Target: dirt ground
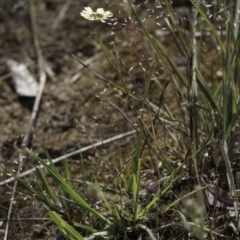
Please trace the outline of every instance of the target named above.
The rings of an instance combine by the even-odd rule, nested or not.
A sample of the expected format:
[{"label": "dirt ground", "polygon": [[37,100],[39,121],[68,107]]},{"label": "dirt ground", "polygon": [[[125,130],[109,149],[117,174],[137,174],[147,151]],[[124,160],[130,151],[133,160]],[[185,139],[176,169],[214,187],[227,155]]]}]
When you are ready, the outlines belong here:
[{"label": "dirt ground", "polygon": [[[39,0],[34,3],[34,16],[37,28],[37,35],[42,53],[47,66],[52,70],[54,76],[47,75],[47,79],[41,101],[36,124],[28,147],[40,156],[44,157],[41,146],[45,145],[54,159],[83,147],[126,132],[132,130],[132,126],[128,123],[117,107],[132,121],[137,124],[136,112],[141,109],[141,104],[136,101],[130,102],[128,98],[109,86],[82,66],[72,55],[77,56],[83,62],[90,61],[89,67],[103,77],[121,85],[121,80],[105,58],[99,45],[94,37],[90,32],[95,28],[89,21],[80,17],[79,13],[85,6],[89,6],[89,1]],[[12,170],[17,168],[22,141],[28,128],[33,106],[34,98],[22,97],[18,96],[12,81],[11,74],[5,62],[10,59],[26,64],[32,75],[39,81],[39,70],[36,50],[33,40],[34,35],[30,15],[30,9],[27,0],[9,0],[0,2],[0,130],[0,146],[1,150],[0,163]],[[139,32],[135,25],[130,20],[124,25],[127,11],[121,1],[104,1],[92,1],[90,5],[93,9],[100,7],[110,10],[117,19],[117,23],[114,27],[106,25],[102,30],[102,38],[114,43],[120,57],[125,63],[128,69],[132,68],[132,80],[123,68],[122,73],[127,88],[131,91],[137,91],[143,89],[147,75],[143,68],[150,70],[152,62],[148,58],[154,58],[153,52],[146,46],[146,41]],[[9,239],[55,239],[57,232],[55,228],[49,227],[44,231],[37,232],[37,227],[45,222],[37,218],[47,218],[46,211],[19,186],[13,208],[12,218],[16,220],[10,222],[9,233]],[[102,163],[97,178],[107,181],[114,175],[119,162],[118,156],[120,147],[124,158],[130,157],[134,148],[135,134],[104,146],[100,149],[95,148],[83,153],[86,173],[86,179],[90,179],[97,159],[100,154]],[[6,221],[13,183],[1,186],[0,209],[0,237],[2,240],[5,232]],[[168,78],[165,72],[160,67],[156,75],[156,80],[150,87],[151,94],[150,98],[153,103],[158,104],[158,95],[155,89],[161,92]],[[174,43],[169,40],[169,36],[159,37],[161,42],[176,62],[181,63],[182,59],[177,52]],[[69,163],[73,178],[81,177],[80,154],[69,158]],[[174,112],[178,114],[178,106],[171,104],[171,99],[176,95],[170,83],[165,94],[165,101]],[[165,137],[164,127],[158,126],[156,134],[157,138],[166,151],[171,145]],[[150,31],[155,32],[157,10],[147,19]],[[24,161],[22,171],[26,171],[37,164],[27,157]],[[69,7],[57,23],[58,15],[68,1]],[[149,14],[146,6],[139,9],[142,19]],[[152,169],[147,155],[144,162],[145,169]],[[0,182],[10,177],[1,169]],[[118,62],[115,56],[110,54],[111,61],[117,66]],[[205,61],[206,67],[210,66],[213,59],[209,58]],[[211,45],[206,45],[205,52],[213,51]],[[25,178],[31,182],[34,178],[34,174]],[[56,165],[61,169],[61,162]],[[98,96],[105,101],[100,100],[94,96]],[[146,122],[149,120],[146,112]],[[110,101],[112,105],[105,102]]]}]

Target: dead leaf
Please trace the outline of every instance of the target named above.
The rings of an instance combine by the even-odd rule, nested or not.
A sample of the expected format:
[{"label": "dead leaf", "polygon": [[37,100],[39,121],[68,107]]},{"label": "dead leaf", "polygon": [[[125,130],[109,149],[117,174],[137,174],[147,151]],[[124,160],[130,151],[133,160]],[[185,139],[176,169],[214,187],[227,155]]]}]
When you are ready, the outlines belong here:
[{"label": "dead leaf", "polygon": [[28,69],[26,65],[22,63],[17,62],[13,60],[9,59],[7,62],[7,65],[11,73],[15,88],[17,95],[23,97],[35,97],[37,94],[39,88],[39,84],[38,83],[31,74]]}]

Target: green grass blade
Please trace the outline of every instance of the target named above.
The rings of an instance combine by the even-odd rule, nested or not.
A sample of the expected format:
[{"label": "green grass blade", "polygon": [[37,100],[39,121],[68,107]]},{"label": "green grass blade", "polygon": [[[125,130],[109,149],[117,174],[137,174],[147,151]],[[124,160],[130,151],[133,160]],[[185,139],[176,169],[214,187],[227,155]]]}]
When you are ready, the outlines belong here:
[{"label": "green grass blade", "polygon": [[239,216],[239,213],[237,201],[238,198],[237,197],[234,180],[233,174],[232,172],[230,160],[228,156],[229,155],[228,151],[228,147],[226,141],[223,141],[223,144],[220,145],[220,149],[221,153],[222,156],[226,167],[226,171],[227,177],[230,193],[232,197],[233,200],[236,217],[237,220]]},{"label": "green grass blade", "polygon": [[47,214],[50,216],[50,217],[55,223],[59,228],[59,229],[66,238],[70,240],[84,240],[84,238],[70,225],[65,221],[55,212],[52,211]]},{"label": "green grass blade", "polygon": [[64,164],[64,168],[65,178],[68,184],[69,182],[70,184],[69,178],[70,180],[70,173],[68,164],[68,160],[66,159],[64,159],[63,164]]},{"label": "green grass blade", "polygon": [[44,145],[42,146],[44,153],[49,161],[50,165],[53,170],[55,170],[55,172],[59,174],[58,171],[55,166],[53,162],[52,163],[52,159],[49,153],[49,152],[45,146]]},{"label": "green grass blade", "polygon": [[143,130],[141,127],[138,133],[136,145],[134,154],[133,158],[133,162],[131,171],[131,175],[128,181],[128,185],[127,192],[129,192],[131,190],[132,186],[133,179],[133,175],[137,173],[138,167],[139,156],[140,156],[141,143],[143,139]]},{"label": "green grass blade", "polygon": [[97,231],[97,230],[91,227],[84,225],[80,223],[74,222],[74,224],[73,225],[77,227],[81,228],[91,233],[96,233]]},{"label": "green grass blade", "polygon": [[135,225],[138,218],[138,216],[140,208],[138,207],[140,207],[138,203],[139,199],[140,186],[141,176],[141,159],[138,159],[138,166],[137,175],[134,174],[133,177],[133,201],[134,205],[133,216],[133,224]]},{"label": "green grass blade", "polygon": [[158,154],[159,158],[161,161],[163,165],[168,171],[170,174],[173,172],[173,168],[170,162],[164,153],[158,145],[157,146]]},{"label": "green grass blade", "polygon": [[127,177],[126,172],[125,164],[123,159],[120,147],[119,148],[119,157],[120,163],[121,175],[121,179],[122,179],[125,191],[127,191],[128,185]]},{"label": "green grass blade", "polygon": [[36,168],[36,170],[37,174],[40,179],[41,182],[44,189],[48,194],[51,199],[57,206],[61,206],[61,205],[58,199],[52,190],[52,189],[49,185],[47,180],[41,168]]},{"label": "green grass blade", "polygon": [[222,115],[218,105],[215,99],[214,100],[214,95],[209,88],[206,83],[206,82],[201,74],[197,68],[196,70],[196,74],[198,83],[200,87],[200,88],[204,94],[205,96],[211,104],[212,108],[222,117]]},{"label": "green grass blade", "polygon": [[87,211],[92,213],[94,216],[103,221],[107,223],[109,223],[109,220],[104,217],[98,212],[96,211],[80,197],[80,195],[74,191],[68,183],[57,173],[56,173],[55,169],[52,169],[50,165],[49,167],[44,161],[39,158],[34,154],[31,151],[27,150],[29,154],[35,158],[49,173],[53,178],[53,179],[59,183],[59,187],[67,193],[78,203],[81,208]]}]

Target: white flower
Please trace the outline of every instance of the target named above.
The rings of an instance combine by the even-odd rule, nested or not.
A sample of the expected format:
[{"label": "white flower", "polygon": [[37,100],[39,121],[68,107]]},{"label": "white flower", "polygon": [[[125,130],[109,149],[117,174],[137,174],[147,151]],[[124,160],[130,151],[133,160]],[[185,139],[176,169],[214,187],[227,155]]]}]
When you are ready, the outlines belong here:
[{"label": "white flower", "polygon": [[98,21],[105,22],[106,19],[113,16],[113,14],[109,11],[104,11],[104,9],[102,8],[98,8],[96,12],[92,12],[94,11],[89,7],[85,7],[85,10],[84,10],[79,14],[83,17],[91,21]]}]

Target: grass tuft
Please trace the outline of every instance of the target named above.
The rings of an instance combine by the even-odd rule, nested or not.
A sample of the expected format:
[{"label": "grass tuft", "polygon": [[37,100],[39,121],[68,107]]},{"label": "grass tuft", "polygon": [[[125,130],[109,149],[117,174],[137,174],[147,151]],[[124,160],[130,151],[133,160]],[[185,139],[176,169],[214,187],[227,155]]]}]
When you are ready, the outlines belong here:
[{"label": "grass tuft", "polygon": [[[236,237],[240,230],[237,178],[239,174],[234,161],[239,161],[239,151],[233,138],[239,130],[240,99],[239,28],[240,1],[213,1],[212,6],[219,10],[211,13],[208,3],[201,1],[191,1],[188,19],[189,27],[183,27],[179,23],[174,5],[166,0],[161,3],[144,3],[152,8],[148,11],[160,11],[158,19],[145,19],[143,11],[129,1],[125,1],[122,10],[126,16],[126,28],[132,26],[132,42],[139,33],[145,52],[138,63],[143,81],[139,84],[134,80],[132,66],[127,66],[121,51],[127,44],[119,45],[117,41],[111,44],[104,38],[102,27],[97,27],[93,36],[103,53],[110,69],[116,74],[116,82],[100,75],[75,57],[82,65],[107,86],[120,93],[123,104],[118,106],[112,101],[93,95],[98,101],[106,103],[120,113],[130,128],[136,130],[136,137],[133,143],[133,151],[127,161],[122,147],[119,146],[117,172],[108,183],[97,178],[102,160],[100,155],[90,183],[84,178],[80,181],[72,178],[68,160],[63,163],[64,176],[59,173],[45,147],[46,162],[28,149],[27,153],[39,163],[36,176],[36,183],[33,187],[23,180],[11,173],[21,184],[45,206],[51,219],[57,226],[66,239],[92,239],[96,238],[123,239],[213,239]],[[214,44],[216,57],[212,56],[213,65],[207,75],[205,69],[208,56],[203,52],[206,42]],[[162,24],[166,27],[161,31],[170,33],[167,37],[160,37],[155,33]],[[168,41],[174,42],[175,54],[165,49]],[[224,224],[217,216],[216,209],[222,217],[235,226],[226,223],[227,227],[221,230]],[[234,214],[226,215],[226,202],[230,203]],[[147,24],[148,20],[162,22],[151,26]],[[222,74],[218,78],[214,72],[217,68]],[[125,111],[124,104],[127,104],[132,115]],[[150,156],[150,164],[146,167],[146,156]],[[150,55],[153,60],[142,63]],[[214,13],[221,22],[214,22]],[[83,191],[77,191],[80,185],[85,186]],[[49,183],[48,178],[53,179],[54,187]],[[165,80],[160,80],[159,71]],[[130,53],[127,58],[135,58]],[[208,189],[217,189],[212,192]],[[181,65],[176,59],[181,60]]]}]

